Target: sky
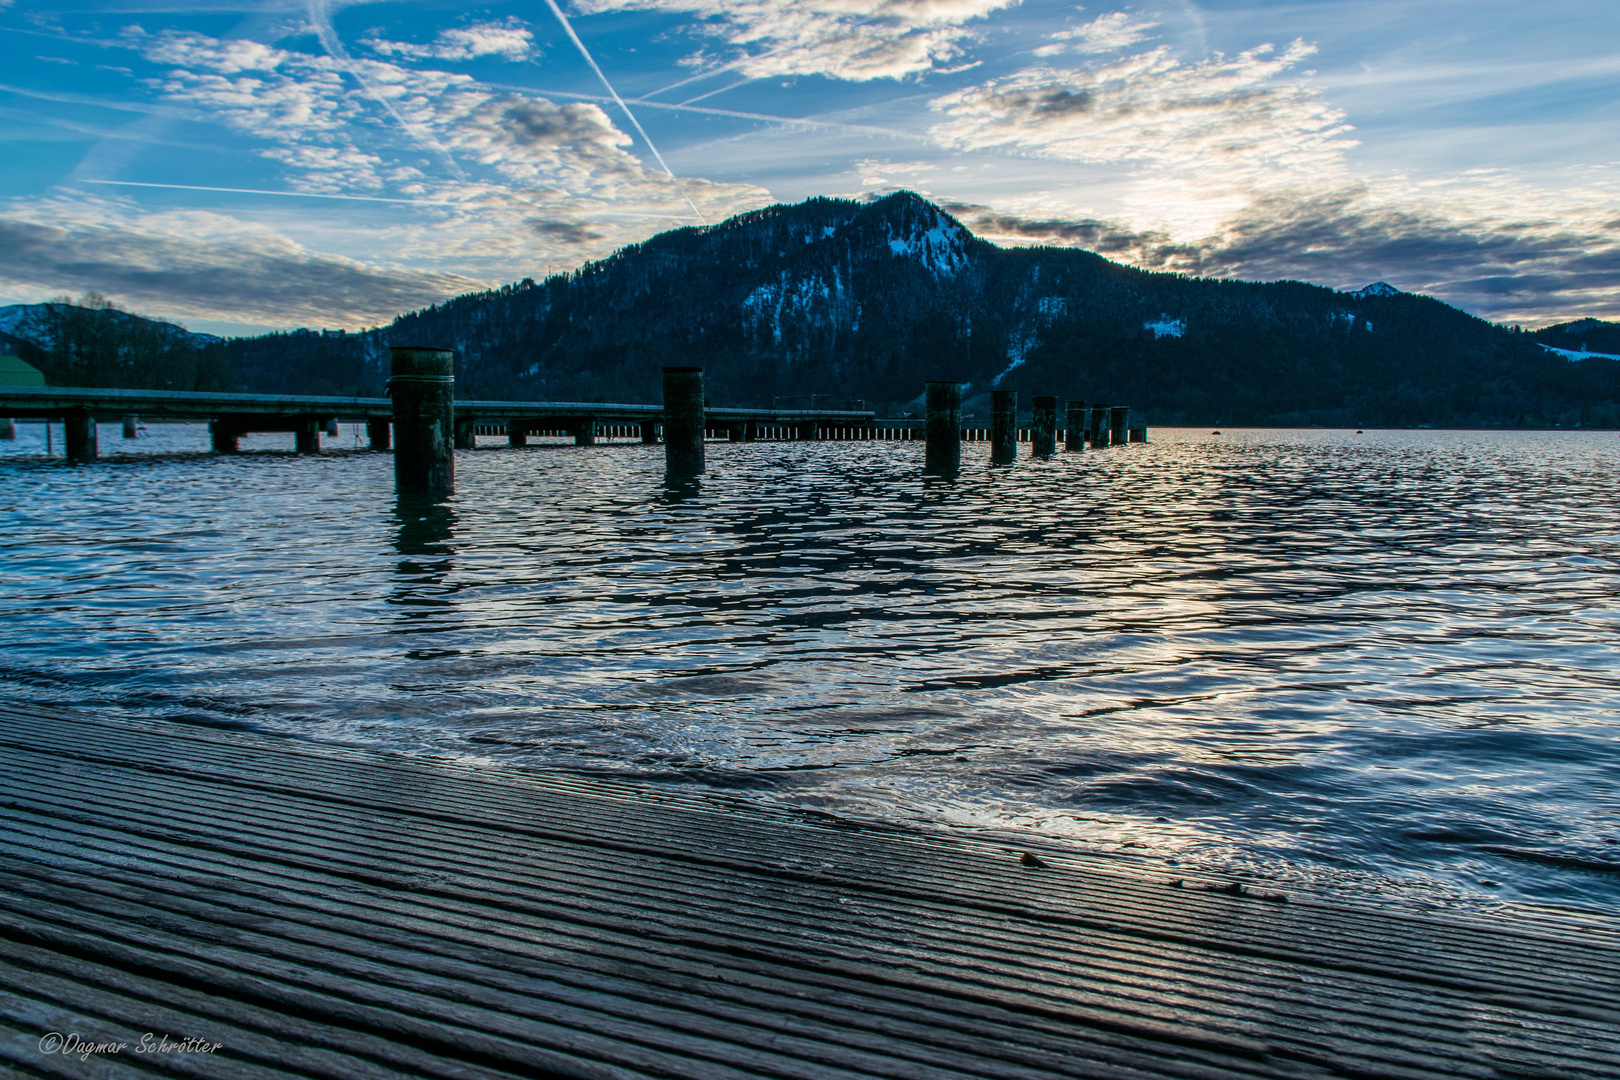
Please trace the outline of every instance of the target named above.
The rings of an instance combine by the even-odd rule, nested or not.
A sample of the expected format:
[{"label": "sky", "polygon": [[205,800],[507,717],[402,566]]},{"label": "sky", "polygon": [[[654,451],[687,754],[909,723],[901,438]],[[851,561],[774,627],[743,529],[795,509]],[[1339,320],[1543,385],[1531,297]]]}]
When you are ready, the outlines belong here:
[{"label": "sky", "polygon": [[1001,0],[539,0],[487,4],[337,0],[0,0],[0,304],[98,292],[128,309],[220,334],[299,326],[362,329],[457,294],[566,271],[660,232],[817,195],[868,199],[903,187],[930,197],[992,243],[1079,246],[1146,269],[1256,280],[1299,279],[1348,290],[1381,280],[1499,322],[1536,326],[1588,316],[1620,320],[1620,11],[1612,0],[1300,0],[1120,5]]}]

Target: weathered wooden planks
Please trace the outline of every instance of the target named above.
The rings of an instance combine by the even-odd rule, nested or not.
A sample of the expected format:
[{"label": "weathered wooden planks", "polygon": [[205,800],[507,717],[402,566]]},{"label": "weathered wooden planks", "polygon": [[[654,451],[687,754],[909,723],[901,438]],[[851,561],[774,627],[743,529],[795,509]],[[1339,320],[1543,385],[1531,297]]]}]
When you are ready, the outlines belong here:
[{"label": "weathered wooden planks", "polygon": [[[1111,873],[1054,854],[1032,869],[998,846],[864,828],[614,781],[500,773],[203,729],[0,713],[0,1062],[22,1075],[387,1076],[947,1077],[1620,1076],[1620,948],[1609,938],[1172,889],[1161,879]],[[221,1042],[215,1055],[69,1058],[39,1054],[40,1034],[70,1029],[102,1040],[159,1032]]]}]

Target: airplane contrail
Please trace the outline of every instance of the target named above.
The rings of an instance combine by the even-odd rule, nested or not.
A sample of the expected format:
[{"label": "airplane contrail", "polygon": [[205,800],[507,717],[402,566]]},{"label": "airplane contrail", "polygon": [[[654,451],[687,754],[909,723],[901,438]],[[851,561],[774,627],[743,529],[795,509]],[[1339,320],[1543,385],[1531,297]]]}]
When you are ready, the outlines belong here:
[{"label": "airplane contrail", "polygon": [[706,219],[686,193],[684,187],[665,161],[633,113],[611,84],[564,14],[555,0],[546,0],[547,5],[561,24],[570,39],[640,135],[657,161],[674,183],[695,216],[706,226]]},{"label": "airplane contrail", "polygon": [[392,102],[381,94],[347,53],[337,35],[331,19],[328,0],[309,0],[307,8],[312,25],[323,47],[332,58],[340,63],[370,97],[385,109],[408,134],[437,154],[457,180],[465,182],[467,177],[444,146],[429,131],[407,119]]}]

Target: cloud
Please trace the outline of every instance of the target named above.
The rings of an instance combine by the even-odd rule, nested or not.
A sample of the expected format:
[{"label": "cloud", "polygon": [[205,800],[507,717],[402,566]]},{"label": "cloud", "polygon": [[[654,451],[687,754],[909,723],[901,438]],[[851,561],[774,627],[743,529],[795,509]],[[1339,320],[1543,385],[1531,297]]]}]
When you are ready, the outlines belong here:
[{"label": "cloud", "polygon": [[1260,194],[1205,236],[1181,240],[1160,229],[1134,227],[1126,221],[1079,216],[1020,214],[977,204],[946,204],[946,209],[979,235],[997,242],[1081,247],[1145,269],[1254,280],[1298,279],[1349,288],[1384,279],[1407,291],[1431,295],[1491,320],[1534,324],[1586,316],[1613,318],[1620,314],[1620,245],[1610,209],[1620,201],[1620,166],[1577,186],[1537,190],[1502,175],[1464,176],[1447,185],[1414,186],[1401,182],[1345,181],[1327,189],[1280,189]]},{"label": "cloud", "polygon": [[355,260],[312,252],[270,229],[248,225],[220,214],[194,212],[131,216],[128,208],[111,202],[54,200],[45,204],[11,207],[0,219],[0,281],[41,298],[50,293],[96,291],[113,296],[130,306],[168,317],[355,327],[385,323],[398,314],[486,284],[457,274],[370,266]]},{"label": "cloud", "polygon": [[575,6],[584,14],[637,10],[690,14],[696,17],[706,31],[731,49],[718,59],[700,53],[687,61],[736,71],[751,78],[814,75],[859,82],[885,78],[895,79],[930,71],[959,58],[976,33],[966,25],[1015,4],[1018,0],[578,0]]},{"label": "cloud", "polygon": [[364,45],[380,55],[415,59],[466,60],[495,55],[513,63],[536,58],[532,31],[520,20],[513,17],[501,22],[483,22],[464,27],[441,31],[432,44],[422,45],[386,40],[375,31],[361,40]]},{"label": "cloud", "polygon": [[1067,52],[1097,54],[1122,51],[1147,39],[1148,32],[1160,24],[1155,21],[1138,21],[1123,11],[1103,14],[1089,23],[1063,31],[1051,33],[1046,37],[1053,43],[1036,48],[1033,53],[1039,57],[1050,57]]},{"label": "cloud", "polygon": [[931,128],[932,136],[943,145],[957,150],[1014,149],[1037,156],[1090,163],[1124,163],[1170,169],[1196,168],[1206,182],[1259,181],[1280,173],[1295,174],[1341,169],[1344,151],[1352,145],[1343,113],[1326,103],[1314,88],[1276,81],[1315,51],[1298,40],[1280,53],[1266,44],[1229,59],[1223,56],[1188,64],[1161,47],[1102,65],[1076,69],[1037,67],[936,98],[930,107],[949,118]]}]

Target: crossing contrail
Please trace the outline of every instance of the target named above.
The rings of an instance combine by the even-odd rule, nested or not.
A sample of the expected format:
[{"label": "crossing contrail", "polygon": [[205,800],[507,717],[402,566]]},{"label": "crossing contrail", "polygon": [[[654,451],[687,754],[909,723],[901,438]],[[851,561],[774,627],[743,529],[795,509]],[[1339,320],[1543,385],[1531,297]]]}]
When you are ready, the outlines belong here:
[{"label": "crossing contrail", "polygon": [[307,9],[314,30],[323,47],[360,85],[367,95],[383,107],[408,134],[437,154],[457,180],[465,182],[467,177],[443,145],[425,128],[408,120],[393,103],[381,94],[347,53],[336,33],[329,9],[329,0],[309,0]]},{"label": "crossing contrail", "polygon": [[706,219],[686,193],[683,185],[664,160],[642,126],[611,84],[578,35],[555,0],[546,0],[547,5],[559,21],[570,39],[639,134],[659,164],[675,184],[678,190],[699,221],[706,225]]}]

